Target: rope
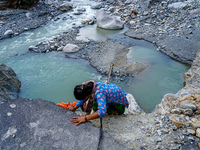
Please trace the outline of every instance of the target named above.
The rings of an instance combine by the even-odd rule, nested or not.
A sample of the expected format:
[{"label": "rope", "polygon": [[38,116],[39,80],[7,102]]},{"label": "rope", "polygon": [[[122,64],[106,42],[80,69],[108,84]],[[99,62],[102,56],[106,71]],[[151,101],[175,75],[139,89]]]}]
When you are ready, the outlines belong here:
[{"label": "rope", "polygon": [[[103,132],[102,119],[101,117],[100,120],[100,127],[99,140],[97,150],[100,150],[100,145]],[[115,64],[111,63],[109,70],[108,79],[107,80],[107,84],[109,84],[110,77],[113,65]]]}]

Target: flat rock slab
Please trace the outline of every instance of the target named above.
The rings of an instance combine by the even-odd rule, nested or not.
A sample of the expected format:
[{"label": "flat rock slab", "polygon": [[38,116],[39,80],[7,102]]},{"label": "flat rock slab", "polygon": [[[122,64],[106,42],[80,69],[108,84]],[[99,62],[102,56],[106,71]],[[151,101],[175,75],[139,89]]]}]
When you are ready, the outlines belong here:
[{"label": "flat rock slab", "polygon": [[[14,100],[10,100],[1,104],[0,105],[0,149],[4,149],[8,150],[15,149],[21,149],[25,150],[36,149],[60,149],[58,150],[67,149],[74,149],[78,150],[80,149],[93,150],[97,149],[99,138],[99,128],[94,127],[90,122],[87,122],[78,126],[76,126],[70,121],[73,116],[77,116],[77,114],[66,109],[60,107],[51,102],[39,99],[34,100],[24,99],[18,99]],[[101,149],[128,149],[128,148],[114,140],[114,139],[104,132],[103,134],[101,145]]]}]

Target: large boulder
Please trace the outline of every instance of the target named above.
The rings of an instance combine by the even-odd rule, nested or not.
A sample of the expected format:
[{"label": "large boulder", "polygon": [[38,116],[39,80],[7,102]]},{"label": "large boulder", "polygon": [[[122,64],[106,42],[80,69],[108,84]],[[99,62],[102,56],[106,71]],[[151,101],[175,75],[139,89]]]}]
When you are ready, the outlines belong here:
[{"label": "large boulder", "polygon": [[67,44],[63,49],[63,51],[68,53],[72,53],[76,52],[80,50],[79,46],[78,46],[74,44]]},{"label": "large boulder", "polygon": [[[8,150],[19,149],[28,150],[33,149],[42,150],[47,149],[54,150],[52,149],[61,150],[92,150],[97,149],[98,144],[99,140],[99,129],[93,126],[89,121],[78,126],[77,126],[71,122],[71,118],[77,116],[74,112],[60,107],[51,102],[39,99],[35,100],[23,99],[18,99],[14,100],[10,100],[0,105],[0,149],[4,149]],[[101,142],[100,149],[125,149],[123,150],[129,149],[124,145],[120,144],[107,134],[108,133],[103,132],[103,136]]]},{"label": "large boulder", "polygon": [[118,17],[112,16],[109,14],[108,14],[103,10],[105,9],[101,9],[97,11],[96,14],[97,25],[99,28],[108,29],[114,30],[123,29],[124,27],[125,22],[123,21]]},{"label": "large boulder", "polygon": [[14,99],[18,97],[18,93],[20,89],[21,85],[21,83],[17,77],[15,73],[12,69],[1,63],[0,64],[0,101],[5,101],[10,99]]}]

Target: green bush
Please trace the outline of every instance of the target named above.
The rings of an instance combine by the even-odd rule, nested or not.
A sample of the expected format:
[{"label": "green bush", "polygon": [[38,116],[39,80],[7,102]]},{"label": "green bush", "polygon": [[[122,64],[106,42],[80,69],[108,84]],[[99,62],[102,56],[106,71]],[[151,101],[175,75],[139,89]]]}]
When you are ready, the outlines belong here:
[{"label": "green bush", "polygon": [[7,7],[14,8],[21,8],[28,9],[29,8],[38,2],[40,0],[6,0],[7,3]]}]

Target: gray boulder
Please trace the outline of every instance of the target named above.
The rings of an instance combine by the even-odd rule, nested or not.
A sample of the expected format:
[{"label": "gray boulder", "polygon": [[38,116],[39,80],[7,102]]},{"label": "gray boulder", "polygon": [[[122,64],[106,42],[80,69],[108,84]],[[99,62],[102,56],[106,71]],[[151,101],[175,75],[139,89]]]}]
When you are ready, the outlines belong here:
[{"label": "gray boulder", "polygon": [[[89,121],[78,126],[77,126],[71,122],[71,118],[77,116],[74,112],[60,107],[51,102],[39,99],[35,100],[23,99],[17,99],[15,100],[11,100],[0,104],[0,149],[4,149],[8,150],[19,149],[28,150],[32,149],[37,150],[42,150],[46,149],[53,150],[53,149],[60,150],[92,150],[97,149],[98,144],[99,140],[99,129],[93,126]],[[100,147],[100,149],[104,150],[109,149],[129,149],[123,145],[115,141],[114,139],[104,132],[103,131],[103,135]]]},{"label": "gray boulder", "polygon": [[0,101],[5,101],[10,99],[14,99],[18,97],[18,93],[20,89],[21,85],[21,83],[18,79],[15,73],[12,69],[1,63],[0,64]]},{"label": "gray boulder", "polygon": [[65,52],[71,53],[79,51],[80,49],[77,45],[73,44],[67,44],[63,49],[64,53]]},{"label": "gray boulder", "polygon": [[115,30],[122,29],[124,28],[124,24],[126,23],[119,18],[106,13],[104,10],[105,9],[100,9],[102,10],[98,10],[96,13],[97,26],[100,28],[107,29]]}]

